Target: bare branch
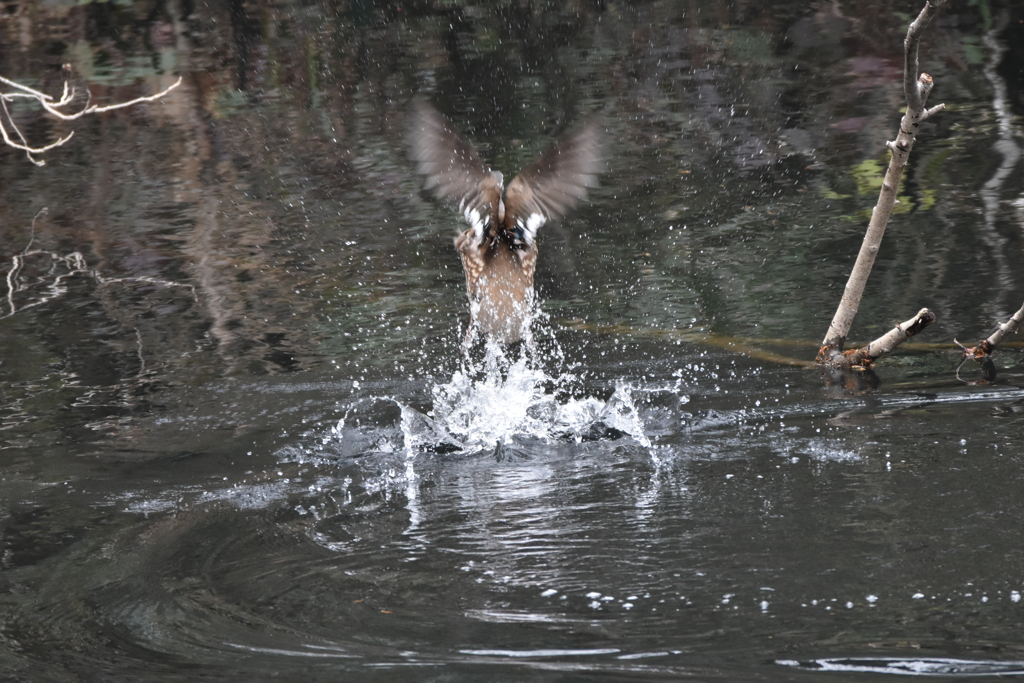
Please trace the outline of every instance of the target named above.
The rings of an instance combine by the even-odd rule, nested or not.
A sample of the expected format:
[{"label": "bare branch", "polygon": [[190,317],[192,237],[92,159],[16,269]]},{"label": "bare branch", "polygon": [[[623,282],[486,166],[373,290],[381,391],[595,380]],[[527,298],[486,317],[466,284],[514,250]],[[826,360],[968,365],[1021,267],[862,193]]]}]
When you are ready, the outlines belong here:
[{"label": "bare branch", "polygon": [[[925,29],[934,17],[939,7],[944,4],[945,0],[936,0],[932,2],[927,0],[925,6],[910,26],[905,39],[904,80],[905,95],[910,109],[922,110],[931,87],[931,77],[924,73],[918,78],[919,68],[919,47],[921,38]],[[921,81],[927,79],[927,90]]]},{"label": "bare branch", "polygon": [[1,83],[22,91],[28,96],[41,101],[47,100],[52,100],[52,97],[41,92],[8,79],[0,75],[0,83]]},{"label": "bare branch", "polygon": [[1002,324],[990,337],[985,340],[993,349],[1000,344],[1006,337],[1016,332],[1024,321],[1024,304],[1007,322]]},{"label": "bare branch", "polygon": [[62,121],[71,121],[88,114],[102,113],[160,99],[179,86],[182,81],[181,76],[169,87],[154,95],[139,97],[127,102],[99,106],[91,103],[91,92],[85,107],[74,113],[66,113],[60,109],[69,105],[74,98],[75,90],[70,84],[70,65],[65,65],[63,89],[61,98],[55,102],[52,96],[0,76],[0,84],[13,88],[14,92],[0,92],[0,99],[3,115],[0,115],[0,135],[6,145],[25,152],[28,159],[37,166],[45,166],[45,161],[34,157],[64,144],[74,136],[73,132],[47,145],[34,146],[29,143],[19,128],[7,106],[7,102],[17,99],[28,99],[35,100],[49,114]]},{"label": "bare branch", "polygon": [[867,367],[880,357],[891,352],[901,344],[920,332],[936,320],[935,314],[926,308],[922,308],[914,317],[897,325],[884,335],[857,350],[843,352],[844,363],[832,363],[836,365],[859,367]]},{"label": "bare branch", "polygon": [[3,105],[3,110],[6,115],[12,129],[21,141],[21,144],[11,139],[6,128],[3,124],[3,118],[0,116],[0,134],[7,145],[13,148],[25,151],[28,159],[34,164],[38,166],[45,166],[45,161],[36,159],[31,155],[44,153],[49,150],[62,145],[73,137],[74,131],[71,132],[66,136],[48,145],[36,148],[29,146],[26,139],[14,122],[6,105],[6,100],[0,99]]},{"label": "bare branch", "polygon": [[935,114],[945,109],[945,104],[939,104],[923,112],[918,121],[923,121]]},{"label": "bare branch", "polygon": [[893,209],[896,204],[899,185],[920,124],[924,119],[942,109],[942,105],[925,111],[925,102],[934,84],[929,74],[920,74],[918,53],[921,35],[944,0],[929,1],[909,28],[905,41],[904,89],[908,107],[901,121],[898,135],[894,141],[886,143],[891,152],[891,159],[859,253],[840,302],[817,358],[819,363],[848,366],[853,355],[841,353],[857,311],[872,267]]},{"label": "bare branch", "polygon": [[993,352],[996,347],[1007,337],[1017,332],[1024,321],[1024,304],[1007,322],[998,326],[995,332],[987,338],[978,342],[975,347],[966,347],[955,339],[953,340],[961,349],[965,358],[982,361]]},{"label": "bare branch", "polygon": [[86,114],[101,113],[124,108],[141,103],[154,101],[163,97],[182,83],[182,77],[179,76],[176,82],[164,90],[153,95],[141,97],[126,102],[103,106],[95,105],[90,105],[78,112],[73,114],[65,114],[57,110],[58,104],[52,105],[44,102],[42,104],[45,110],[52,115],[62,120],[68,121],[76,119]]}]

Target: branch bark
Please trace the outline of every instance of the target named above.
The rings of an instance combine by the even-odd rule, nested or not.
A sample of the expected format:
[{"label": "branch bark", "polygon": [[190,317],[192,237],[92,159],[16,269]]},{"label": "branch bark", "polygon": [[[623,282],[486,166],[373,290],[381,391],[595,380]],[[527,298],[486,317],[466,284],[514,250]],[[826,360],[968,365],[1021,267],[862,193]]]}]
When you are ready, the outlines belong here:
[{"label": "branch bark", "polygon": [[[842,350],[856,314],[872,267],[896,200],[900,181],[921,123],[944,108],[943,104],[925,110],[927,98],[933,87],[933,79],[927,74],[919,72],[919,45],[923,32],[945,0],[928,1],[910,26],[905,39],[904,89],[908,107],[902,119],[896,140],[887,143],[892,156],[858,256],[845,288],[842,298],[817,357],[818,363],[842,366],[850,366],[852,357],[869,358],[873,352],[864,350],[864,354],[844,354]],[[881,345],[883,337],[864,348]],[[935,319],[932,315],[926,325]]]},{"label": "branch bark", "polygon": [[842,353],[843,362],[831,364],[851,367],[867,367],[880,357],[889,353],[901,344],[922,331],[935,320],[935,314],[926,308],[922,308],[914,317],[897,325],[883,336],[858,349]]}]

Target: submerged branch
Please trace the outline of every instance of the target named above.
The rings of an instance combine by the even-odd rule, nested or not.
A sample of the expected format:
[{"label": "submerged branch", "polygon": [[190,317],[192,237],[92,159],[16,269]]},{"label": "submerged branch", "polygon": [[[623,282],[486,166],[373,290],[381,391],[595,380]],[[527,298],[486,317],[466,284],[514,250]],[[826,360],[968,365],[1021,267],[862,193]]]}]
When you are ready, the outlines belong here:
[{"label": "submerged branch", "polygon": [[73,137],[73,131],[49,144],[40,146],[30,144],[21,131],[8,108],[8,103],[18,99],[27,99],[36,101],[48,114],[62,121],[71,121],[88,114],[102,113],[132,106],[141,103],[154,101],[163,97],[182,83],[180,75],[175,83],[158,93],[148,96],[139,97],[129,101],[102,106],[87,102],[85,107],[76,112],[68,112],[61,110],[71,104],[76,91],[70,84],[71,65],[65,65],[63,72],[64,84],[61,98],[55,101],[53,97],[42,92],[0,76],[0,84],[12,89],[5,92],[0,90],[0,104],[2,108],[0,115],[0,135],[6,145],[25,152],[29,161],[38,166],[45,166],[45,161],[35,157],[62,145]]},{"label": "submerged branch", "polygon": [[[707,331],[703,328],[669,329],[638,327],[622,324],[604,324],[586,323],[577,319],[555,320],[560,327],[600,335],[620,335],[633,338],[697,344],[740,354],[771,364],[808,369],[820,369],[821,365],[796,356],[786,355],[768,350],[764,347],[772,347],[791,350],[796,353],[805,351],[812,343],[805,340],[782,338],[767,338],[739,337],[715,334]],[[930,354],[950,352],[957,347],[947,343],[904,342],[899,345],[905,351]],[[1002,347],[1024,349],[1024,342],[1003,341]],[[883,345],[885,337],[896,332],[892,330],[864,347]],[[920,327],[911,325],[909,337],[918,334],[925,326],[922,318]],[[908,322],[918,320],[916,316]],[[908,324],[902,323],[901,328]]]},{"label": "submerged branch", "polygon": [[908,106],[895,141],[886,143],[892,156],[858,256],[839,305],[817,357],[818,363],[849,367],[853,358],[868,358],[860,353],[844,354],[842,350],[859,307],[867,281],[896,200],[900,181],[920,125],[924,120],[945,107],[941,104],[925,110],[927,98],[934,85],[930,75],[923,73],[918,76],[919,64],[918,52],[922,33],[945,0],[937,0],[927,3],[909,28],[905,41],[904,88]]},{"label": "submerged branch", "polygon": [[751,358],[778,365],[803,368],[814,368],[818,366],[813,362],[772,352],[764,349],[763,345],[778,346],[793,346],[805,349],[808,343],[786,339],[747,338],[713,334],[700,328],[678,329],[640,328],[619,324],[599,324],[587,323],[574,319],[557,321],[561,327],[598,334],[625,335],[632,337],[694,343],[742,354]]}]

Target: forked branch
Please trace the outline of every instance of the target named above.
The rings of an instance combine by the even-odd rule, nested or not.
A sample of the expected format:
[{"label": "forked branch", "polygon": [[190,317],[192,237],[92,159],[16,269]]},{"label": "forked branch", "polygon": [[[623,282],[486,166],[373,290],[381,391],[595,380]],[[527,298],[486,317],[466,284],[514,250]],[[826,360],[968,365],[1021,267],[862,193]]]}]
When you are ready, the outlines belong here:
[{"label": "forked branch", "polygon": [[158,100],[180,85],[183,79],[179,77],[175,83],[162,91],[153,95],[136,98],[130,101],[106,105],[91,104],[91,93],[84,107],[76,112],[66,111],[75,96],[75,89],[70,83],[71,69],[70,65],[65,65],[63,71],[63,89],[61,97],[56,100],[49,95],[1,76],[0,85],[8,87],[9,91],[0,91],[0,135],[7,146],[24,151],[28,159],[37,166],[45,166],[45,161],[35,157],[64,144],[73,137],[73,131],[51,143],[44,145],[34,145],[30,144],[16,123],[7,104],[20,99],[34,100],[50,115],[62,121],[71,121],[88,114],[96,114],[132,106],[141,103]]},{"label": "forked branch", "polygon": [[[865,348],[863,353],[843,354],[843,347],[859,307],[868,278],[897,198],[900,181],[921,123],[945,107],[941,104],[925,110],[927,99],[934,85],[931,77],[924,73],[919,74],[919,47],[922,33],[945,0],[926,1],[925,6],[909,27],[905,41],[904,88],[908,106],[895,141],[886,143],[891,152],[891,159],[859,253],[839,305],[817,357],[818,363],[850,368],[854,363],[877,357],[868,347],[888,347],[880,338]],[[914,317],[926,326],[935,319],[933,314],[922,317],[920,313]]]}]

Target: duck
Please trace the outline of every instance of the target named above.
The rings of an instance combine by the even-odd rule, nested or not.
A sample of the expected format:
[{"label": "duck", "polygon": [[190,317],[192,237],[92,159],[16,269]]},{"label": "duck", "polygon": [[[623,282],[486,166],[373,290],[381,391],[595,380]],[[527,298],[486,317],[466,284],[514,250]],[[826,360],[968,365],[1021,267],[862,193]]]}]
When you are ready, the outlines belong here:
[{"label": "duck", "polygon": [[522,340],[532,345],[532,327],[537,305],[533,282],[538,257],[537,232],[548,222],[563,217],[588,195],[588,190],[597,186],[597,179],[604,166],[601,156],[602,128],[592,119],[561,138],[504,186],[504,175],[485,164],[471,143],[458,133],[456,127],[425,98],[417,97],[413,102],[408,131],[410,155],[418,173],[424,178],[423,190],[432,192],[438,199],[456,206],[468,225],[453,241],[462,263],[470,307],[470,320],[463,348],[471,346],[476,335],[506,345]]}]

